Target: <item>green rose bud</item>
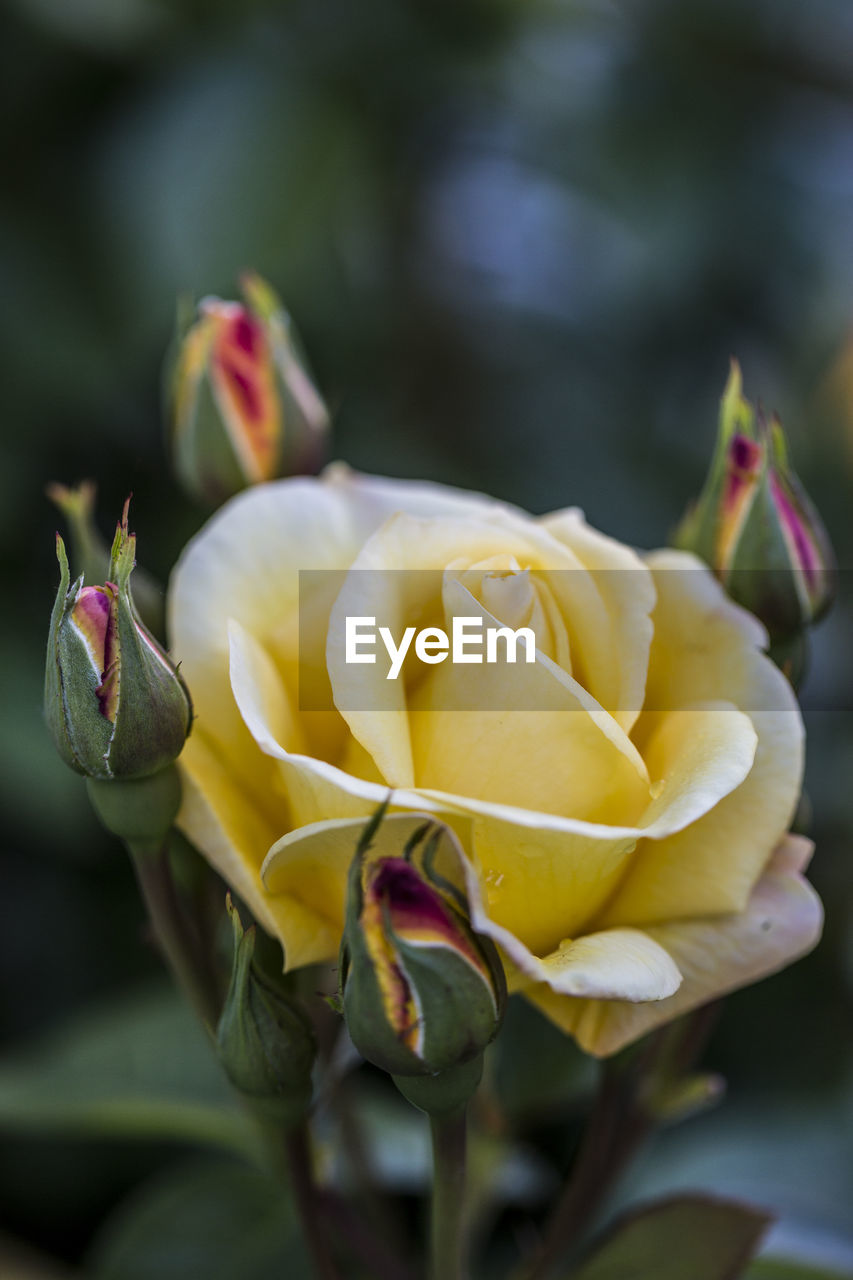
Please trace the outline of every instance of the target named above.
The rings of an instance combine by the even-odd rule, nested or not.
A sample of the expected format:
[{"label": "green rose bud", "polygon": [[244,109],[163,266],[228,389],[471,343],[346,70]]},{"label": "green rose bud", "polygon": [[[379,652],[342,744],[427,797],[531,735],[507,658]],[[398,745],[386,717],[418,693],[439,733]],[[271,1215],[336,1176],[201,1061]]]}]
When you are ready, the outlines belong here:
[{"label": "green rose bud", "polygon": [[190,323],[179,324],[179,336],[167,375],[167,409],[175,465],[179,478],[191,495],[209,505],[216,505],[245,487],[282,476],[316,472],[324,461],[329,423],[328,411],[311,378],[292,320],[271,287],[253,272],[242,277],[243,302],[204,298]]},{"label": "green rose bud", "polygon": [[[472,1090],[478,1077],[481,1052],[499,1031],[507,992],[502,967],[492,942],[472,932],[467,913],[467,903],[453,864],[455,843],[443,825],[427,821],[417,829],[397,856],[376,856],[370,842],[384,816],[384,809],[368,824],[350,868],[341,965],[342,1007],[353,1043],[366,1059],[397,1077],[439,1077],[473,1064],[463,1075]],[[416,1081],[397,1081],[417,1105],[433,1109],[422,1097]]]},{"label": "green rose bud", "polygon": [[307,1112],[312,1097],[312,1071],[316,1050],[312,1026],[306,1014],[282,991],[280,976],[267,972],[257,957],[257,926],[245,930],[229,895],[226,901],[234,932],[234,955],[230,986],[217,1029],[217,1046],[220,1059],[232,1084],[263,1115],[289,1128],[299,1124]]},{"label": "green rose bud", "polygon": [[128,584],[134,565],[136,538],[127,531],[127,504],[112,547],[109,578],[102,586],[85,586],[82,575],[72,586],[63,539],[56,535],[61,578],[51,621],[46,668],[45,693],[46,719],[57,748],[68,765],[93,780],[138,779],[160,771],[177,757],[191,728],[192,709],[188,691],[174,666],[138,618]]},{"label": "green rose bud", "polygon": [[835,559],[824,526],[789,463],[786,440],[779,420],[768,421],[742,396],[740,367],[734,361],[722,402],[718,439],[706,486],[673,535],[675,545],[698,553],[714,570],[733,598],[757,615],[767,627],[773,646],[784,646],[795,640],[827,611],[835,595]]}]

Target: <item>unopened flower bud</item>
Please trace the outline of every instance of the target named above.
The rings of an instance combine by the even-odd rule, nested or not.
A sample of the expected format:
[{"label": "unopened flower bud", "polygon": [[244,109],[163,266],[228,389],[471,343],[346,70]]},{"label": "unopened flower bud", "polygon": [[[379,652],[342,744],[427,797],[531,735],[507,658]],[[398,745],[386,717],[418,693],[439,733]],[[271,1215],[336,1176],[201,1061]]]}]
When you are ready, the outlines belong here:
[{"label": "unopened flower bud", "polygon": [[352,1041],[365,1058],[397,1077],[437,1076],[477,1059],[500,1028],[507,993],[502,968],[493,944],[470,929],[465,896],[436,863],[439,846],[451,847],[444,826],[427,821],[419,826],[397,856],[376,856],[370,844],[384,813],[380,811],[365,831],[351,865],[341,964],[343,1009]]},{"label": "unopened flower bud", "polygon": [[835,592],[834,556],[823,523],[790,466],[784,433],[777,418],[769,422],[742,395],[740,369],[734,361],[722,403],[718,440],[706,486],[677,529],[673,539],[675,545],[698,553],[714,570],[732,597],[758,616],[767,628],[773,645],[782,646],[796,639],[828,610]]},{"label": "unopened flower bud", "polygon": [[102,585],[85,586],[82,575],[72,586],[63,539],[56,537],[61,579],[52,615],[46,665],[45,708],[48,725],[61,756],[72,768],[90,778],[103,780],[140,778],[158,772],[178,757],[191,727],[192,709],[188,691],[172,663],[138,618],[128,584],[134,563],[136,537],[127,531],[127,505],[112,547],[109,579]]},{"label": "unopened flower bud", "polygon": [[253,925],[245,931],[229,895],[227,905],[234,931],[234,953],[231,981],[217,1029],[218,1054],[231,1083],[261,1113],[288,1128],[300,1123],[308,1109],[312,1094],[312,1070],[316,1052],[313,1030],[307,1015],[282,989],[280,976],[268,972],[256,957],[257,927]]},{"label": "unopened flower bud", "polygon": [[325,457],[330,414],[311,378],[292,320],[272,288],[255,273],[247,273],[242,279],[243,302],[207,297],[199,304],[196,316],[178,339],[176,354],[167,376],[167,405],[175,465],[179,478],[192,496],[214,506],[245,487],[282,476],[317,472]]}]

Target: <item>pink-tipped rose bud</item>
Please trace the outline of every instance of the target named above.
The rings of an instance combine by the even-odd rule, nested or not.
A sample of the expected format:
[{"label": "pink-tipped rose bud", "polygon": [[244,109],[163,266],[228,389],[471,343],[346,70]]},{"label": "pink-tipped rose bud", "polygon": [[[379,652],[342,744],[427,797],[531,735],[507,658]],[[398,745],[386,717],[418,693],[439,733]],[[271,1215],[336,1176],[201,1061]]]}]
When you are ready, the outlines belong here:
[{"label": "pink-tipped rose bud", "polygon": [[200,302],[195,318],[182,330],[167,378],[167,406],[173,454],[178,476],[191,495],[209,505],[216,505],[245,487],[283,476],[317,471],[325,459],[329,422],[328,411],[311,378],[292,321],[272,288],[253,272],[242,277],[243,302],[207,297]]},{"label": "pink-tipped rose bud", "polygon": [[375,856],[370,845],[382,813],[368,826],[356,852],[350,871],[341,971],[343,1010],[353,1042],[365,1058],[397,1077],[439,1076],[480,1058],[485,1047],[496,1035],[503,1015],[506,991],[502,967],[492,942],[472,932],[464,897],[434,865],[444,828],[426,821],[397,856]]},{"label": "pink-tipped rose bud", "polygon": [[714,570],[732,597],[757,615],[767,627],[773,646],[783,647],[796,640],[828,610],[835,593],[835,561],[823,523],[789,464],[786,440],[779,419],[769,421],[743,397],[740,368],[734,361],[723,399],[717,445],[704,491],[683,519],[673,538],[675,545],[699,554]]},{"label": "pink-tipped rose bud", "polygon": [[189,694],[175,667],[140,621],[131,596],[129,581],[134,564],[136,536],[128,533],[126,508],[112,548],[108,582],[85,587],[82,575],[72,586],[64,543],[56,536],[61,579],[52,617],[46,667],[45,706],[47,721],[59,753],[72,768],[88,777],[103,780],[138,778],[159,772],[177,757],[189,732],[193,714]]}]

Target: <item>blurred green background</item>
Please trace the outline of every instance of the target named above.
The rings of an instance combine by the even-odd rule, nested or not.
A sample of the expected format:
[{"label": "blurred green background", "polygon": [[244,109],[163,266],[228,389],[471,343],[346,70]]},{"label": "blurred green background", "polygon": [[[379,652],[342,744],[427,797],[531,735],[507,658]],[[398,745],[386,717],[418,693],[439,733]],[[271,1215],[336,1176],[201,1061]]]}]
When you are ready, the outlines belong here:
[{"label": "blurred green background", "polygon": [[[812,875],[829,909],[825,941],[804,964],[728,1001],[705,1060],[730,1081],[726,1106],[657,1140],[628,1187],[636,1195],[690,1184],[744,1195],[782,1212],[776,1238],[821,1257],[844,1257],[853,1195],[853,1055],[850,1037],[853,891],[853,687],[851,595],[844,576],[853,550],[853,9],[848,0],[589,0],[294,0],[276,5],[258,0],[9,0],[2,16],[0,257],[4,419],[0,527],[6,602],[1,647],[0,789],[5,807],[0,944],[0,1048],[9,1055],[102,1004],[145,1005],[136,1049],[121,1038],[111,1014],[97,1033],[115,1041],[92,1068],[79,1027],[0,1083],[0,1231],[70,1265],[101,1256],[131,1197],[164,1195],[200,1136],[188,1111],[141,1120],[157,1141],[119,1140],[95,1105],[131,1071],[147,1074],[146,1045],[180,1046],[157,1088],[168,1099],[221,1088],[209,1071],[192,1078],[181,1015],[147,999],[159,967],[141,937],[142,914],[124,855],[91,818],[82,784],[56,760],[40,718],[43,648],[57,574],[46,482],[97,478],[105,533],[131,489],[142,562],[162,578],[201,516],[177,496],[163,450],[158,378],[178,292],[233,294],[237,272],[252,265],[275,283],[295,317],[336,420],[336,453],[363,470],[432,478],[488,491],[537,511],[577,503],[598,527],[639,546],[660,544],[703,479],[730,354],[742,360],[746,394],[781,412],[799,470],[827,521],[843,569],[840,607],[816,636],[804,703],[810,735],[808,785],[818,852]],[[570,1138],[571,1114],[557,1087],[549,1131]],[[526,1066],[529,1096],[549,1098],[550,1083]],[[0,1243],[0,1277],[51,1272],[16,1270]],[[165,1247],[158,1274],[169,1276],[181,1246]],[[96,1272],[134,1280],[125,1261]]]}]

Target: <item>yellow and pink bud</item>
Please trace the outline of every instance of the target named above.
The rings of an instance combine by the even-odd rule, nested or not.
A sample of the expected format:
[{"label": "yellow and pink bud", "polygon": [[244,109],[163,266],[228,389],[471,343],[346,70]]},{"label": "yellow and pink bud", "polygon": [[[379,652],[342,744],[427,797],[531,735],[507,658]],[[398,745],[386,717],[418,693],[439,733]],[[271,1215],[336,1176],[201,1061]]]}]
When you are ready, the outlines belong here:
[{"label": "yellow and pink bud", "polygon": [[72,584],[64,543],[57,535],[57,554],[62,576],[52,616],[46,666],[45,707],[47,722],[60,754],[75,771],[96,779],[136,778],[156,773],[176,759],[189,732],[193,713],[189,695],[180,675],[137,616],[129,585],[135,554],[136,536],[128,533],[126,508],[111,551],[110,579],[102,585],[86,586],[82,577]]},{"label": "yellow and pink bud", "polygon": [[282,476],[317,471],[325,458],[329,421],[328,411],[309,374],[290,317],[269,285],[252,272],[242,277],[243,302],[227,301],[211,296],[200,301],[196,315],[179,338],[168,377],[167,396],[173,454],[179,478],[193,496],[214,506],[243,488]]},{"label": "yellow and pink bud", "polygon": [[673,536],[674,545],[695,552],[712,567],[732,597],[756,614],[767,627],[773,645],[782,648],[799,639],[807,627],[818,620],[831,605],[835,588],[834,556],[823,523],[789,464],[786,440],[779,419],[769,421],[743,397],[740,368],[734,361],[723,398],[717,444],[703,492],[687,513]]},{"label": "yellow and pink bud", "polygon": [[476,1060],[500,1028],[506,997],[504,973],[492,942],[472,931],[463,892],[435,867],[435,855],[445,828],[426,820],[397,856],[376,856],[370,844],[384,814],[382,810],[368,826],[357,848],[350,872],[341,967],[342,1007],[353,1042],[365,1058],[397,1077],[439,1076]]}]

